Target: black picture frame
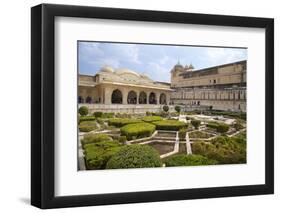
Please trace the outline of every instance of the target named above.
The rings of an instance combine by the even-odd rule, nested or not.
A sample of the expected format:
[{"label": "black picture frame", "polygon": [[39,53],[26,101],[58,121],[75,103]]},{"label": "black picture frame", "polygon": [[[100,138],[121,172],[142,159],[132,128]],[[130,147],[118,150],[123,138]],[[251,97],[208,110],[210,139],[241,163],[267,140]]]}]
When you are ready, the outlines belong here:
[{"label": "black picture frame", "polygon": [[[206,198],[268,194],[274,193],[274,20],[269,18],[264,18],[233,16],[215,15],[173,12],[140,10],[106,8],[98,7],[74,6],[46,4],[42,4],[31,8],[31,204],[37,207],[45,209],[50,208],[70,207],[114,204],[148,202],[176,200]],[[54,157],[55,107],[54,62],[55,58],[54,33],[54,21],[57,16],[69,17],[92,18],[154,22],[191,24],[244,27],[259,28],[264,28],[266,33],[265,64],[265,104],[266,125],[265,132],[265,184],[257,185],[235,186],[231,186],[208,188],[153,191],[122,193],[83,195],[63,196],[57,198],[54,194],[55,184]]]}]

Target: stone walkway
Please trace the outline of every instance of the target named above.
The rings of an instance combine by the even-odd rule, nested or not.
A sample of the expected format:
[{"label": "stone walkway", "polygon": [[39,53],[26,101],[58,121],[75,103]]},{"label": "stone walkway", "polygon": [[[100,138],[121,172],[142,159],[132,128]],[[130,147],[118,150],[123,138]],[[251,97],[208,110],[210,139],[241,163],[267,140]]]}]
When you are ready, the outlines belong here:
[{"label": "stone walkway", "polygon": [[189,133],[187,131],[186,136],[186,149],[187,155],[192,154],[192,150],[190,141],[189,137]]}]

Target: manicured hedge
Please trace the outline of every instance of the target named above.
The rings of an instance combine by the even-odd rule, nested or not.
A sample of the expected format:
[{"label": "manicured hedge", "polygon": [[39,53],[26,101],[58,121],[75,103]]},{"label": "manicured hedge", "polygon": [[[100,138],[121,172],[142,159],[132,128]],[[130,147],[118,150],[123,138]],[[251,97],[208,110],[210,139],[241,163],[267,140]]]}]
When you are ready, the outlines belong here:
[{"label": "manicured hedge", "polygon": [[165,130],[178,131],[178,130],[187,126],[188,125],[183,122],[176,120],[164,120],[160,121],[157,121],[152,123],[156,125],[156,129],[159,130]]},{"label": "manicured hedge", "polygon": [[163,107],[163,111],[166,112],[170,111],[169,110],[169,106],[168,105],[164,105]]},{"label": "manicured hedge", "polygon": [[155,125],[147,123],[137,123],[133,124],[129,124],[124,126],[120,129],[122,137],[124,135],[129,140],[141,138],[148,137],[152,135],[152,134],[155,130]]},{"label": "manicured hedge", "polygon": [[161,167],[162,163],[158,152],[153,148],[147,145],[143,145],[135,144],[133,145],[127,145],[122,147],[117,153],[113,155],[107,163],[106,168],[109,169],[132,168],[142,168]]},{"label": "manicured hedge", "polygon": [[94,121],[95,119],[95,117],[93,116],[80,116],[79,119],[79,123],[83,122],[84,121]]},{"label": "manicured hedge", "polygon": [[79,126],[79,131],[84,132],[88,132],[98,129],[98,127],[95,121],[84,121],[80,123]]},{"label": "manicured hedge", "polygon": [[85,106],[81,106],[79,109],[79,114],[82,116],[86,116],[87,115],[89,111],[87,107]]},{"label": "manicured hedge", "polygon": [[107,163],[110,158],[121,149],[121,144],[117,141],[102,141],[95,143],[89,144],[85,147],[84,152],[85,160],[87,169],[105,169]]},{"label": "manicured hedge", "polygon": [[179,136],[180,140],[186,140],[186,136],[187,128],[183,128],[179,130]]},{"label": "manicured hedge", "polygon": [[181,107],[177,105],[176,107],[175,105],[175,111],[179,113],[181,111]]},{"label": "manicured hedge", "polygon": [[230,138],[225,136],[221,136],[212,140],[211,139],[211,143],[197,142],[192,144],[192,153],[202,155],[210,159],[213,159],[219,162],[219,164],[233,164],[246,163],[246,140],[244,140],[240,138]]},{"label": "manicured hedge", "polygon": [[214,122],[210,122],[207,124],[207,128],[208,127],[216,129],[216,131],[220,133],[224,133],[228,131],[229,130],[229,126],[226,124]]},{"label": "manicured hedge", "polygon": [[191,120],[191,124],[196,128],[194,129],[198,129],[201,123],[201,121],[199,120]]},{"label": "manicured hedge", "polygon": [[209,159],[208,158],[201,155],[196,155],[192,154],[190,155],[182,154],[178,154],[167,158],[167,159],[164,160],[166,167],[181,166],[193,166],[208,165],[212,165],[217,164],[217,161]]},{"label": "manicured hedge", "polygon": [[147,122],[153,122],[162,120],[164,119],[160,116],[146,116],[142,118],[142,121]]},{"label": "manicured hedge", "polygon": [[88,134],[86,135],[85,135],[83,139],[81,141],[82,146],[84,147],[87,145],[85,144],[89,144],[103,141],[109,141],[113,139],[109,136],[105,134]]},{"label": "manicured hedge", "polygon": [[116,127],[120,127],[124,126],[128,124],[138,123],[143,122],[139,119],[135,119],[125,118],[111,118],[110,120],[109,118],[108,124]]},{"label": "manicured hedge", "polygon": [[98,112],[94,112],[93,115],[97,118],[98,118],[102,117],[103,113],[104,112],[96,111]]}]

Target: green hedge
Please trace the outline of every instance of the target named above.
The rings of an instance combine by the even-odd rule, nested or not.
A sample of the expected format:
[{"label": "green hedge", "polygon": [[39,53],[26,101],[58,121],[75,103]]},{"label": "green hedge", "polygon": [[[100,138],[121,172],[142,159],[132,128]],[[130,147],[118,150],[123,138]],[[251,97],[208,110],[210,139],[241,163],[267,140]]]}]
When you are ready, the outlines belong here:
[{"label": "green hedge", "polygon": [[162,163],[158,152],[153,148],[147,145],[143,145],[135,144],[134,145],[130,145],[124,146],[115,154],[113,155],[107,163],[106,168],[109,169],[132,168],[142,168],[161,167]]},{"label": "green hedge", "polygon": [[110,120],[109,118],[108,124],[116,127],[120,127],[124,126],[128,124],[138,123],[143,122],[139,119],[135,119],[125,118],[111,118]]},{"label": "green hedge", "polygon": [[78,111],[80,112],[78,113],[82,116],[86,116],[87,115],[89,111],[87,107],[85,106],[81,106]]},{"label": "green hedge", "polygon": [[86,135],[85,135],[83,139],[81,141],[82,146],[84,147],[87,145],[85,144],[89,144],[103,141],[108,141],[113,139],[109,136],[105,134],[88,134]]},{"label": "green hedge", "polygon": [[217,161],[221,164],[233,164],[246,163],[246,140],[242,140],[241,138],[230,138],[225,136],[221,136],[211,140],[211,143],[197,142],[192,144],[192,153],[202,155],[210,159],[213,159]]},{"label": "green hedge", "polygon": [[156,125],[156,129],[159,130],[165,130],[178,131],[178,130],[187,126],[188,125],[183,122],[176,120],[161,120],[163,121],[157,121],[152,123],[155,125]]},{"label": "green hedge", "polygon": [[83,122],[84,121],[94,121],[95,119],[95,117],[93,116],[80,116],[79,119],[79,123]]},{"label": "green hedge", "polygon": [[164,112],[168,112],[169,110],[169,106],[168,105],[164,105],[162,109],[163,109]]},{"label": "green hedge", "polygon": [[147,123],[137,123],[133,124],[129,124],[124,126],[120,129],[122,137],[124,135],[129,140],[141,138],[148,137],[152,135],[152,134],[155,130],[155,125]]},{"label": "green hedge", "polygon": [[142,121],[147,122],[151,122],[149,123],[162,120],[164,119],[160,116],[146,116],[142,118]]},{"label": "green hedge", "polygon": [[186,128],[183,128],[179,130],[179,136],[180,140],[186,140],[186,136],[187,130]]},{"label": "green hedge", "polygon": [[181,107],[177,105],[176,107],[175,105],[175,110],[176,112],[180,113],[181,109]]},{"label": "green hedge", "polygon": [[95,121],[84,121],[80,123],[79,126],[79,131],[84,132],[88,132],[98,129],[98,127]]},{"label": "green hedge", "polygon": [[229,125],[221,123],[214,122],[210,122],[207,124],[207,128],[208,127],[216,129],[216,131],[220,133],[224,133],[228,131],[229,129]]},{"label": "green hedge", "polygon": [[191,124],[196,128],[194,129],[198,129],[201,123],[201,121],[199,120],[191,120]]},{"label": "green hedge", "polygon": [[103,113],[104,112],[96,111],[98,112],[94,112],[93,115],[97,118],[98,118],[102,117]]},{"label": "green hedge", "polygon": [[201,155],[197,155],[191,154],[193,155],[180,154],[176,154],[178,155],[174,155],[164,160],[166,167],[181,166],[193,166],[208,165],[212,165],[217,164],[217,161],[209,159],[208,158]]},{"label": "green hedge", "polygon": [[103,141],[95,143],[89,144],[87,144],[84,151],[85,161],[87,169],[105,169],[108,161],[112,156],[120,150],[121,146],[121,144],[117,141]]}]

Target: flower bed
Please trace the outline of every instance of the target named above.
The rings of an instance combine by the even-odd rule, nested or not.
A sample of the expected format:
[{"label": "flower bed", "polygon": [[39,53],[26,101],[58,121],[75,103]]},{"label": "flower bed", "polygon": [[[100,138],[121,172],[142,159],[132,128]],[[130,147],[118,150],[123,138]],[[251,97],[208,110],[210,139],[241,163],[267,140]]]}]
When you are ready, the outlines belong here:
[{"label": "flower bed", "polygon": [[188,125],[183,122],[176,120],[161,120],[163,121],[157,121],[152,123],[155,125],[156,125],[156,129],[159,130],[163,130],[178,131],[178,130],[187,126]]},{"label": "flower bed", "polygon": [[152,135],[152,134],[155,130],[155,125],[147,123],[136,123],[134,124],[129,124],[125,126],[124,126],[120,129],[121,133],[122,136],[126,136],[127,140],[131,140],[141,138],[148,137]]}]

